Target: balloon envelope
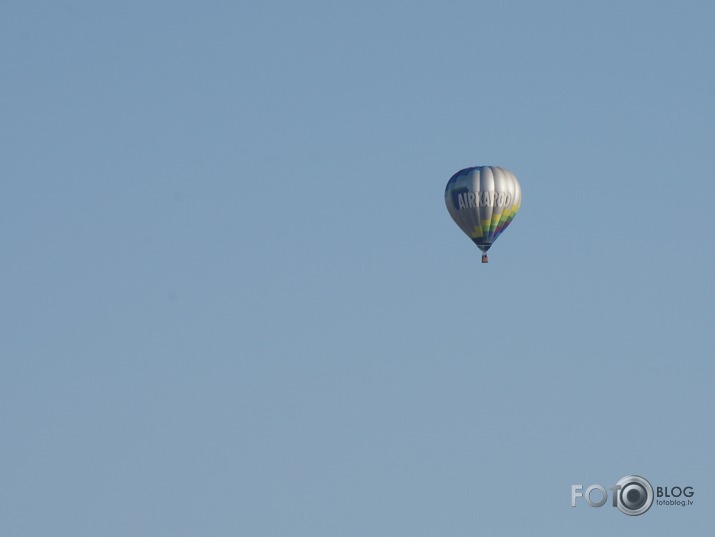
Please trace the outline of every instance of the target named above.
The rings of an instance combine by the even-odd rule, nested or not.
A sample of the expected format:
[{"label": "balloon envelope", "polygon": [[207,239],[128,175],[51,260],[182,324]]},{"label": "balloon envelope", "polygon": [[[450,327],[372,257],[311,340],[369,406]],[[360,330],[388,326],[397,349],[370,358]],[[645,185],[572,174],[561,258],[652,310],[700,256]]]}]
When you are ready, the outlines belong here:
[{"label": "balloon envelope", "polygon": [[479,166],[464,169],[453,175],[447,184],[445,192],[445,200],[448,211],[456,223],[484,253],[493,243],[512,221],[521,204],[521,188],[514,174],[504,168],[493,166]]}]

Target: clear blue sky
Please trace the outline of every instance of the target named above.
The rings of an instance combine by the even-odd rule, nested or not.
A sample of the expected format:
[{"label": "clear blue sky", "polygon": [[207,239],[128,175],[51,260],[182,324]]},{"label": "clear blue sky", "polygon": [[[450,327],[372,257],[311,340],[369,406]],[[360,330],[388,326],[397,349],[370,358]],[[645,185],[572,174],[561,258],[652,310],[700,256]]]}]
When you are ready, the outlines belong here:
[{"label": "clear blue sky", "polygon": [[[323,2],[3,1],[0,10],[0,534],[10,536],[264,536],[605,535],[713,535],[714,464],[715,228],[712,215],[715,126],[715,4],[708,2]],[[478,251],[450,219],[443,202],[444,184],[461,167],[500,165],[515,172],[524,191],[521,211],[481,265]],[[611,508],[570,507],[571,483],[610,485],[634,472],[655,484],[695,486],[694,507],[654,507],[642,517],[628,517]]]}]

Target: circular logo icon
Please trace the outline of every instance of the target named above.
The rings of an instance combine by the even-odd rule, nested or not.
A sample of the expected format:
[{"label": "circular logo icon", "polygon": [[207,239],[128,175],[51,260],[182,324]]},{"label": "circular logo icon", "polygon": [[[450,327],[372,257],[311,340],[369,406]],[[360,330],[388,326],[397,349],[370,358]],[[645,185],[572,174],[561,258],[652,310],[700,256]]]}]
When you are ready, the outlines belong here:
[{"label": "circular logo icon", "polygon": [[630,475],[622,478],[617,483],[620,487],[617,492],[617,506],[619,510],[625,514],[633,516],[644,514],[651,507],[654,497],[653,486],[643,477]]}]

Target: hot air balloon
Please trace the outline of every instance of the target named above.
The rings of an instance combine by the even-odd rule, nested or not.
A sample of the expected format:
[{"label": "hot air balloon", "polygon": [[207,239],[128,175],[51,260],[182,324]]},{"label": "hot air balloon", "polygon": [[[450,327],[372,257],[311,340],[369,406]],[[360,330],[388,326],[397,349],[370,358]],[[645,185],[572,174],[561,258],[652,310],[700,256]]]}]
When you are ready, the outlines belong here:
[{"label": "hot air balloon", "polygon": [[488,263],[487,252],[494,242],[512,221],[521,204],[521,188],[515,176],[508,170],[494,166],[478,166],[464,169],[454,174],[448,182],[445,191],[445,202],[450,215],[463,232],[469,236],[482,252],[482,263]]}]

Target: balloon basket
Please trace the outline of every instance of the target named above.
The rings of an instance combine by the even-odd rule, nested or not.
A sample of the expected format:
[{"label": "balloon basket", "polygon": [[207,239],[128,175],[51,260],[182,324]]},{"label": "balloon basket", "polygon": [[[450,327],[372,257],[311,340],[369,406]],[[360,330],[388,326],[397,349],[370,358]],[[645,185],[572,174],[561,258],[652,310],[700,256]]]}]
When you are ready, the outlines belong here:
[{"label": "balloon basket", "polygon": [[481,262],[484,263],[488,263],[489,261],[488,256],[487,254],[483,254],[481,258]]}]

